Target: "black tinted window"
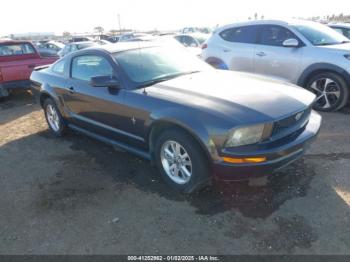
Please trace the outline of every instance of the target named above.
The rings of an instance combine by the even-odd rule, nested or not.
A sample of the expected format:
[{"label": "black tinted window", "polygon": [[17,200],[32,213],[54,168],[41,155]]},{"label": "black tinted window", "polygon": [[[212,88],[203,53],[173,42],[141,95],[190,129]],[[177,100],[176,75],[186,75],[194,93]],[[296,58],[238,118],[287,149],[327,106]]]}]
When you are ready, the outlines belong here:
[{"label": "black tinted window", "polygon": [[343,32],[344,36],[345,36],[350,39],[350,29],[343,29]]},{"label": "black tinted window", "polygon": [[111,66],[108,61],[104,58],[99,56],[87,55],[85,56],[80,56],[73,59],[72,65],[72,69],[71,74],[72,78],[78,79],[86,81],[90,81],[92,77],[101,76],[112,76],[113,74],[113,70]]},{"label": "black tinted window", "polygon": [[55,73],[60,74],[64,74],[65,65],[65,61],[61,60],[63,61],[60,61],[56,63],[52,66],[52,71]]},{"label": "black tinted window", "polygon": [[232,42],[247,43],[255,43],[256,41],[256,27],[254,26],[245,26],[243,27],[239,27],[235,28],[227,29],[221,32],[220,35],[224,40]]},{"label": "black tinted window", "polygon": [[293,38],[297,39],[297,37],[289,30],[283,27],[279,26],[270,25],[266,25],[261,27],[260,35],[260,39],[259,43],[263,45],[278,46],[283,46],[283,42],[288,39]]}]

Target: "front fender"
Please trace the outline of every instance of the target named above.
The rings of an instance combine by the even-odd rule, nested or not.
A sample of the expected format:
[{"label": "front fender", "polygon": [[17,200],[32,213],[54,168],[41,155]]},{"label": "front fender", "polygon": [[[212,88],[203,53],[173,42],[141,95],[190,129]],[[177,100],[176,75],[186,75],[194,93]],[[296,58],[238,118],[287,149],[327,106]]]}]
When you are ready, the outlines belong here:
[{"label": "front fender", "polygon": [[170,108],[159,110],[150,114],[150,118],[146,121],[145,125],[147,129],[147,137],[149,137],[153,128],[160,124],[165,123],[172,124],[181,128],[188,132],[200,145],[210,159],[215,160],[219,158],[216,147],[214,143],[211,138],[206,126],[203,123],[199,117],[194,115],[194,113],[190,113],[188,109]]}]

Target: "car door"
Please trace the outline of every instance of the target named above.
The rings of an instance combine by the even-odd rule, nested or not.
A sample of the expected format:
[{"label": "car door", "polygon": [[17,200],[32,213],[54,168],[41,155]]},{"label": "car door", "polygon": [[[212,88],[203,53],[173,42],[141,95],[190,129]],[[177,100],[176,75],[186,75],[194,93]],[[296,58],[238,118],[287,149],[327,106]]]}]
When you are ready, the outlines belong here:
[{"label": "car door", "polygon": [[131,119],[127,119],[126,106],[124,103],[125,91],[122,87],[118,88],[100,87],[92,87],[90,78],[98,76],[108,76],[118,78],[118,74],[112,64],[112,60],[102,55],[86,54],[73,57],[71,63],[69,92],[64,95],[65,104],[69,111],[73,123],[85,129],[106,137],[116,140],[122,140],[128,143],[133,141],[136,138],[128,132],[127,124]]},{"label": "car door", "polygon": [[256,26],[252,25],[253,26],[243,26],[239,27],[229,28],[221,32],[218,36],[224,41],[220,41],[219,48],[220,55],[219,56],[224,62],[228,69],[237,71],[252,72],[254,71],[254,54],[256,39],[257,35]]},{"label": "car door", "polygon": [[[296,82],[300,72],[300,66],[303,53],[304,50],[302,41],[292,32],[287,28],[277,25],[260,25],[258,32],[258,40],[255,51],[254,60],[254,72],[258,74],[266,75],[281,78],[295,83]],[[298,39],[300,46],[298,47],[284,47],[283,44],[284,41],[291,38]]]}]

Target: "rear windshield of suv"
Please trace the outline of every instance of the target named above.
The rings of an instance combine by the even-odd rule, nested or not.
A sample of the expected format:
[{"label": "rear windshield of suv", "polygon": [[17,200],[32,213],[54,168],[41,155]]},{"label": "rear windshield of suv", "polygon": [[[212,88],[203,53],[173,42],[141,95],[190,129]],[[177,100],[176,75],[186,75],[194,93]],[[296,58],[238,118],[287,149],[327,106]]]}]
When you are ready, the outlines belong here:
[{"label": "rear windshield of suv", "polygon": [[0,44],[0,56],[6,56],[21,55],[34,54],[35,52],[34,48],[29,44],[25,43],[21,44]]}]

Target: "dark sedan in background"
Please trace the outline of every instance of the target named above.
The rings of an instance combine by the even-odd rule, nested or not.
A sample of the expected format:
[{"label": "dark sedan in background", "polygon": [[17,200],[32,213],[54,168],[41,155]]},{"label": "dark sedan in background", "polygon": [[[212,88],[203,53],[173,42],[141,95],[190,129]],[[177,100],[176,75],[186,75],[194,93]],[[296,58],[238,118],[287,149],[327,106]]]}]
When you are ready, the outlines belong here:
[{"label": "dark sedan in background", "polygon": [[294,161],[303,154],[309,143],[316,137],[321,125],[321,115],[311,110],[315,95],[301,88],[262,77],[232,72],[215,70],[197,58],[180,49],[158,46],[154,43],[124,43],[86,49],[68,55],[48,68],[39,68],[32,73],[33,91],[43,107],[48,124],[53,134],[61,136],[68,127],[100,140],[120,147],[151,160],[157,167],[167,183],[181,192],[190,193],[199,189],[210,181],[214,175],[226,180],[248,179],[259,176],[264,176]]},{"label": "dark sedan in background", "polygon": [[91,47],[95,45],[98,45],[98,43],[90,41],[86,41],[88,42],[76,42],[68,43],[68,44],[64,46],[64,48],[57,53],[60,57],[63,57],[68,54],[76,51]]},{"label": "dark sedan in background", "polygon": [[337,23],[333,24],[329,24],[329,28],[330,27],[342,34],[346,37],[350,39],[350,23]]}]

